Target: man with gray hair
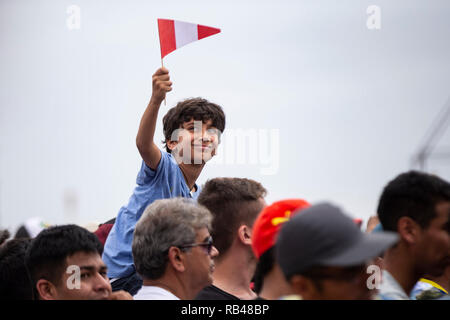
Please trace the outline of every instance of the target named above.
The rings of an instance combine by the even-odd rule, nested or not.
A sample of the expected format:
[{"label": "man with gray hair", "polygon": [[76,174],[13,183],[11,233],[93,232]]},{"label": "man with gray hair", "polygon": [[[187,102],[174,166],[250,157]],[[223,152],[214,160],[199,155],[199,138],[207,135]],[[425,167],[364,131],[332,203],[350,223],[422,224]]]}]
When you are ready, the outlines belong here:
[{"label": "man with gray hair", "polygon": [[137,273],[143,278],[143,286],[133,298],[137,300],[182,300],[193,299],[201,289],[212,283],[212,274],[214,270],[214,263],[213,258],[218,255],[218,251],[213,245],[212,238],[209,232],[211,228],[212,216],[208,209],[186,198],[172,198],[168,199],[157,200],[147,207],[142,216],[136,224],[132,246],[132,252]]}]

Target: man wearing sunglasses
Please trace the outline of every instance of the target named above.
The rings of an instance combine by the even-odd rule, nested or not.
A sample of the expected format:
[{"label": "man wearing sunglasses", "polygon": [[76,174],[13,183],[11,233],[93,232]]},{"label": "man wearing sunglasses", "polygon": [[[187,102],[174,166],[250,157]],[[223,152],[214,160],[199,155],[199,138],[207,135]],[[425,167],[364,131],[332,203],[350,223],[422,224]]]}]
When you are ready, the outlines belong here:
[{"label": "man wearing sunglasses", "polygon": [[143,280],[143,286],[133,298],[137,300],[180,300],[193,299],[202,288],[212,283],[212,274],[214,270],[214,263],[213,258],[217,256],[218,252],[214,245],[210,233],[212,217],[210,212],[205,208],[186,198],[173,198],[169,199],[157,200],[147,207],[136,225],[132,246],[132,251],[136,270]]}]

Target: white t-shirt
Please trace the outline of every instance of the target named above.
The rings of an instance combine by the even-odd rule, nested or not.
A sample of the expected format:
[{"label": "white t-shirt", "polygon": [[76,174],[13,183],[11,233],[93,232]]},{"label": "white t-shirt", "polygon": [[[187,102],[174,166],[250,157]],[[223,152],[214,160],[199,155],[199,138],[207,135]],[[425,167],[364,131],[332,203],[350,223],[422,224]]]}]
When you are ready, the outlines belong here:
[{"label": "white t-shirt", "polygon": [[159,287],[153,286],[142,286],[142,288],[133,296],[134,300],[180,300],[180,299],[169,291],[165,289]]},{"label": "white t-shirt", "polygon": [[387,270],[382,270],[382,282],[379,291],[378,295],[381,300],[410,300],[409,296],[405,292],[397,281]]}]

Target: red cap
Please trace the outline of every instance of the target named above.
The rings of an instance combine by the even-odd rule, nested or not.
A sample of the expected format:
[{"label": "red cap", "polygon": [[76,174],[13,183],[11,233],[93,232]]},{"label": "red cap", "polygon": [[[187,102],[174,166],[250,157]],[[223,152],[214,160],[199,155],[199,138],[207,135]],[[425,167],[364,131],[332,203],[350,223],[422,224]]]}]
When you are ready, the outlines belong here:
[{"label": "red cap", "polygon": [[285,200],[278,201],[264,208],[258,216],[253,226],[252,237],[252,248],[255,256],[259,259],[262,254],[275,245],[277,235],[282,224],[290,219],[293,215],[297,214],[300,210],[309,207],[310,205],[307,201],[300,199],[287,199]]},{"label": "red cap", "polygon": [[363,220],[359,218],[354,218],[353,221],[358,227],[361,227]]}]

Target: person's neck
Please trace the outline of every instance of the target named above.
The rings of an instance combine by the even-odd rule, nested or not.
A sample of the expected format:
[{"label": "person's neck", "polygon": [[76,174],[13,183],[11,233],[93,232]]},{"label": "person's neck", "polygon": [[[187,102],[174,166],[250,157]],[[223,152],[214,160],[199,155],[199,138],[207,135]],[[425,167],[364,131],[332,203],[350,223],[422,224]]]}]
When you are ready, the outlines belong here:
[{"label": "person's neck", "polygon": [[245,250],[240,250],[237,252],[228,252],[220,260],[216,261],[216,267],[213,276],[213,285],[232,295],[233,295],[243,300],[249,300],[257,297],[250,287],[250,283],[254,273],[256,265],[256,261],[254,258],[250,258]]},{"label": "person's neck", "polygon": [[407,295],[409,295],[417,281],[423,276],[417,272],[415,267],[413,258],[404,246],[400,242],[396,247],[389,249],[385,254],[383,259],[383,263],[384,267],[394,278],[400,285],[403,289]]},{"label": "person's neck", "polygon": [[190,191],[196,191],[192,189],[194,189],[195,183],[197,179],[201,173],[205,164],[206,163],[200,164],[188,164],[180,163],[179,166],[183,174],[186,184],[188,187]]},{"label": "person's neck", "polygon": [[290,286],[287,282],[279,266],[275,264],[271,271],[264,277],[262,287],[260,293],[259,291],[259,296],[264,299],[269,300],[274,300],[278,299],[283,296],[290,295],[294,294]]}]

